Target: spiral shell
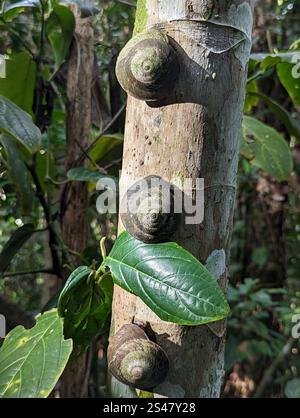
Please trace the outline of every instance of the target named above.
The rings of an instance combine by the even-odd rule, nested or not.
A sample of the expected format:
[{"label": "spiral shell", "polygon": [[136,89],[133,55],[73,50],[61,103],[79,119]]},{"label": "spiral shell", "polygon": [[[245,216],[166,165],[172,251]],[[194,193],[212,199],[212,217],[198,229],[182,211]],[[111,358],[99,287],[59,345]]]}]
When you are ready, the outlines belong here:
[{"label": "spiral shell", "polygon": [[111,340],[107,353],[108,361],[108,367],[111,373],[120,381],[130,386],[143,390],[148,390],[154,388],[164,381],[169,369],[169,362],[165,351],[157,344],[150,340],[143,329],[134,324],[129,324],[123,326]]},{"label": "spiral shell", "polygon": [[174,49],[170,44],[168,36],[160,30],[153,29],[142,33],[132,38],[123,49],[119,55],[116,67],[116,75],[123,89],[130,95],[140,100],[147,101],[155,101],[160,100],[168,96],[168,94],[173,88],[179,73],[179,65],[176,53]]},{"label": "spiral shell", "polygon": [[158,176],[149,176],[137,182],[131,187],[127,191],[122,200],[120,214],[123,225],[129,233],[137,239],[146,243],[154,243],[166,241],[171,237],[176,230],[180,221],[180,215],[175,213],[174,190],[174,186],[164,180]]}]

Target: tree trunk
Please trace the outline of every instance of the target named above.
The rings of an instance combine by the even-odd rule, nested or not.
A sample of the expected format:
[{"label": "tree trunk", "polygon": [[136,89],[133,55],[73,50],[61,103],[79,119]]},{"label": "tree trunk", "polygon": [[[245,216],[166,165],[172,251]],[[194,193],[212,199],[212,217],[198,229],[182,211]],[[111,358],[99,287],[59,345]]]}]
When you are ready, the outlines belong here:
[{"label": "tree trunk", "polygon": [[[82,152],[88,145],[91,125],[92,84],[94,60],[94,35],[92,23],[90,18],[82,19],[77,15],[74,38],[68,62],[67,85],[67,141],[65,166],[66,172],[73,167],[75,161],[80,161],[82,166],[84,159],[80,159]],[[63,191],[61,201],[61,222],[63,239],[68,248],[79,253],[86,249],[88,234],[88,193],[87,184],[83,182],[68,183]],[[87,356],[83,355],[77,360],[68,365],[63,375],[62,384],[62,397],[80,397],[85,395],[82,391],[83,384],[85,377]],[[73,263],[78,266],[81,262],[79,256],[73,256]]]},{"label": "tree trunk", "polygon": [[[182,224],[173,239],[190,251],[202,262],[216,249],[225,251],[227,268],[220,281],[225,290],[229,263],[229,249],[236,189],[236,181],[247,66],[251,45],[252,12],[251,1],[199,0],[139,0],[136,19],[136,32],[155,26],[165,31],[177,52],[180,63],[180,75],[175,87],[166,100],[157,107],[130,97],[128,99],[122,175],[121,180],[121,196],[132,183],[141,178],[153,174],[158,175],[182,188],[184,179],[205,178],[205,213],[203,223],[196,225]],[[156,334],[158,343],[165,349],[170,360],[170,371],[165,382],[155,389],[155,397],[219,397],[223,374],[224,336],[226,326],[224,322],[210,326],[186,327],[161,321],[141,300],[116,286],[114,294],[112,329],[112,335],[123,325],[135,321],[147,322]],[[114,380],[111,389],[113,396],[120,396],[121,392],[125,393],[125,388]],[[127,397],[130,391],[127,387]]]}]

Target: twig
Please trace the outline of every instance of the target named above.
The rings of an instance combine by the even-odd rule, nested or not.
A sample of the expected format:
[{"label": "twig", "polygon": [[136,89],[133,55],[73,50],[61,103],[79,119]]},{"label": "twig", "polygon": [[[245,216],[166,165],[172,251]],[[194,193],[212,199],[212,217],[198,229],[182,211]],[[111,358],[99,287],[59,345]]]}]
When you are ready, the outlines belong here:
[{"label": "twig", "polygon": [[3,277],[12,277],[24,275],[34,274],[45,273],[55,275],[57,274],[51,269],[38,269],[40,270],[22,271],[12,272],[8,272],[3,275]]},{"label": "twig", "polygon": [[88,355],[86,369],[84,380],[81,391],[80,398],[83,398],[86,393],[88,392],[88,388],[89,378],[90,377],[92,361],[94,352],[93,348],[93,344],[88,353]]},{"label": "twig", "polygon": [[129,1],[125,0],[117,0],[118,2],[129,6],[132,7],[136,7],[136,4],[133,3]]},{"label": "twig", "polygon": [[126,105],[128,104],[124,103],[117,113],[114,116],[111,120],[104,128],[102,131],[90,145],[86,148],[84,150],[83,154],[76,159],[73,165],[74,166],[78,165],[76,164],[82,161],[83,156],[86,156],[91,149],[95,146],[98,141],[106,132],[116,121],[122,113],[126,107]]}]

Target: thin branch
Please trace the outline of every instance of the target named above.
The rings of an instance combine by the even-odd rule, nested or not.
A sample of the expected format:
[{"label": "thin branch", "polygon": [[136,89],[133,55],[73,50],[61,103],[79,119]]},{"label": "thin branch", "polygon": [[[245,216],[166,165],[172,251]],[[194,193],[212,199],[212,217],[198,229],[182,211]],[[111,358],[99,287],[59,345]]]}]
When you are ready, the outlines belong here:
[{"label": "thin branch", "polygon": [[127,104],[126,101],[119,110],[114,116],[111,120],[104,128],[102,131],[96,138],[87,148],[83,150],[83,154],[76,159],[73,165],[74,166],[75,166],[80,162],[82,161],[83,157],[87,155],[90,150],[96,145],[98,141],[110,128],[116,121],[120,116],[125,109]]},{"label": "thin branch", "polygon": [[36,274],[45,273],[55,275],[57,274],[51,269],[37,269],[39,270],[23,271],[9,272],[5,273],[2,277],[13,277],[17,276],[26,275]]},{"label": "thin branch", "polygon": [[118,2],[129,6],[132,7],[136,8],[136,4],[126,0],[117,0]]}]

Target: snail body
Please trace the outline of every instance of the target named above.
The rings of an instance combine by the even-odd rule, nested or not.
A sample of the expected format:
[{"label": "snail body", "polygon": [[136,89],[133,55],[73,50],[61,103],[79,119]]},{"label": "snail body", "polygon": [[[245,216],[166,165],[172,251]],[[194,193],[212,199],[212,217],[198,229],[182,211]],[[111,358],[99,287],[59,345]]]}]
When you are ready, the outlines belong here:
[{"label": "snail body", "polygon": [[116,68],[116,74],[119,82],[123,89],[130,95],[140,100],[147,101],[157,101],[166,97],[173,88],[179,72],[179,66],[177,56],[175,50],[170,44],[168,36],[162,31],[156,29],[152,29],[137,35],[130,40],[121,52],[118,58]]},{"label": "snail body", "polygon": [[154,388],[164,381],[169,369],[169,362],[165,351],[157,344],[150,340],[144,330],[137,325],[133,324],[129,324],[123,326],[111,340],[107,353],[108,361],[108,367],[113,376],[123,383],[141,390],[148,390]]},{"label": "snail body", "polygon": [[149,176],[137,182],[128,189],[122,200],[120,214],[123,225],[129,233],[137,239],[146,243],[153,243],[162,242],[170,238],[177,228],[180,220],[180,215],[175,212],[175,205],[174,186],[164,180],[158,176]]}]

